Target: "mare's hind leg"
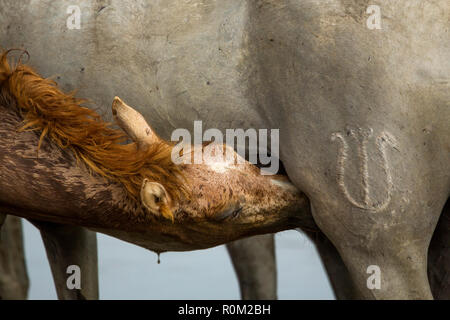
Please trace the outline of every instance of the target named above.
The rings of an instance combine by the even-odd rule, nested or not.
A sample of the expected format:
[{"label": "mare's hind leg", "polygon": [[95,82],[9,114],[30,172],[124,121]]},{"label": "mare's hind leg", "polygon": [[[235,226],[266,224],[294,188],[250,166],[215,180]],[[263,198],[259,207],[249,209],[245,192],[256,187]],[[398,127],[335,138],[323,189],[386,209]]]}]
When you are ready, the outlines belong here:
[{"label": "mare's hind leg", "polygon": [[[428,276],[433,297],[440,300],[450,300],[450,199],[448,199],[435,230],[428,250]],[[337,299],[358,299],[358,297],[348,271],[333,244],[327,239],[323,233],[319,232],[318,234],[307,234],[315,244],[321,257],[321,259],[325,267],[334,292]]]},{"label": "mare's hind leg", "polygon": [[229,243],[226,245],[239,281],[241,294],[241,298],[245,300],[266,299],[277,299],[277,278],[275,255],[274,235],[263,235],[239,240]]},{"label": "mare's hind leg", "polygon": [[22,222],[20,218],[13,216],[7,216],[3,214],[0,214],[0,299],[13,299],[22,300],[27,299],[28,295],[29,283],[25,261],[22,228]]},{"label": "mare's hind leg", "polygon": [[313,217],[320,228],[335,245],[350,273],[360,296],[369,299],[432,299],[427,273],[427,252],[433,232],[446,199],[443,188],[429,185],[434,179],[412,182],[417,179],[411,178],[413,173],[397,171],[393,181],[402,180],[407,184],[392,188],[391,200],[388,204],[381,206],[374,204],[374,210],[357,207],[348,203],[335,191],[336,196],[330,199],[325,197],[312,199]]},{"label": "mare's hind leg", "polygon": [[[81,227],[76,226],[62,225],[52,223],[37,221],[31,221],[40,231],[45,246],[53,277],[57,293],[58,299],[65,300],[94,299],[98,299],[99,295],[98,290],[98,274],[97,251],[97,244],[96,233]],[[72,265],[76,265],[80,268],[81,282],[81,289],[69,289],[67,285],[67,279],[73,272],[67,274],[67,268]]]},{"label": "mare's hind leg", "polygon": [[[433,161],[439,154],[432,157],[420,156],[424,153],[422,141],[416,138],[418,146],[410,145],[411,137],[399,136],[395,138],[389,133],[379,130],[370,129],[330,135],[334,140],[340,142],[336,148],[336,161],[324,161],[313,174],[302,173],[292,178],[296,184],[301,185],[310,198],[313,217],[317,225],[331,241],[338,251],[348,269],[360,297],[370,299],[432,299],[427,273],[427,261],[428,247],[448,195],[449,180],[440,161]],[[381,131],[376,138],[373,132]]]}]

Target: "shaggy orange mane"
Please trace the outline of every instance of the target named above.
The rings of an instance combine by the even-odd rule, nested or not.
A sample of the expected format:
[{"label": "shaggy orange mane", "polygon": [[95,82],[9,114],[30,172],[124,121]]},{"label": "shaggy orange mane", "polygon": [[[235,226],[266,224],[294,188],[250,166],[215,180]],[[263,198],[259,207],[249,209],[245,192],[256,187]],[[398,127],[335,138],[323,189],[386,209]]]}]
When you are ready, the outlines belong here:
[{"label": "shaggy orange mane", "polygon": [[95,111],[82,106],[87,100],[75,98],[74,93],[67,94],[62,92],[54,81],[43,78],[30,67],[19,62],[13,67],[8,63],[7,56],[11,50],[2,53],[0,57],[0,88],[4,88],[17,100],[17,105],[24,117],[24,126],[19,130],[41,130],[38,146],[38,151],[46,135],[62,149],[70,149],[75,155],[78,161],[84,162],[90,170],[104,177],[122,184],[132,198],[138,199],[141,186],[144,178],[161,183],[166,189],[172,199],[178,199],[181,193],[185,193],[181,169],[171,161],[172,146],[162,142],[154,144],[144,151],[137,149],[135,144],[123,145],[126,137],[122,131],[112,128],[110,123],[104,122]]}]

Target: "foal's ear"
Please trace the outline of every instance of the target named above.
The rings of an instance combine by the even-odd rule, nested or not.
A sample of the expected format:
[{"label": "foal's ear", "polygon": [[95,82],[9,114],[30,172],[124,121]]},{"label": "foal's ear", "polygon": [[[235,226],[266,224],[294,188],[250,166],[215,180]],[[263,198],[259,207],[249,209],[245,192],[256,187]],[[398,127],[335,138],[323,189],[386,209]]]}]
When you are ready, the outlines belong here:
[{"label": "foal's ear", "polygon": [[167,219],[174,221],[174,217],[171,208],[171,201],[169,196],[164,186],[157,182],[152,182],[147,179],[144,179],[142,185],[140,194],[142,203],[147,210],[156,215],[161,215]]},{"label": "foal's ear", "polygon": [[112,106],[112,111],[115,121],[125,132],[131,139],[137,143],[140,148],[145,148],[150,145],[154,143],[159,143],[162,141],[149,125],[143,116],[137,111],[133,108],[124,103],[120,98],[116,96],[113,101]]}]

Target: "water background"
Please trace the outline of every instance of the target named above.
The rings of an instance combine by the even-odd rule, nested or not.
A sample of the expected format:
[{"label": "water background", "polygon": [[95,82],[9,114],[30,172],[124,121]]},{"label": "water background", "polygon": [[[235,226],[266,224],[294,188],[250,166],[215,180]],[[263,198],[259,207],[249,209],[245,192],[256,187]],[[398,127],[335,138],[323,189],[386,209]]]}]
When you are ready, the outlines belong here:
[{"label": "water background", "polygon": [[[187,252],[165,253],[161,255],[161,263],[157,265],[157,254],[147,250],[102,234],[98,234],[100,299],[240,299],[237,279],[225,247],[221,246],[205,250]],[[276,234],[276,251],[278,274],[278,299],[334,299],[331,287],[314,246],[303,234],[293,230]],[[29,299],[56,299],[56,294],[42,241],[38,230],[28,222],[24,221],[26,259],[30,280]]]}]

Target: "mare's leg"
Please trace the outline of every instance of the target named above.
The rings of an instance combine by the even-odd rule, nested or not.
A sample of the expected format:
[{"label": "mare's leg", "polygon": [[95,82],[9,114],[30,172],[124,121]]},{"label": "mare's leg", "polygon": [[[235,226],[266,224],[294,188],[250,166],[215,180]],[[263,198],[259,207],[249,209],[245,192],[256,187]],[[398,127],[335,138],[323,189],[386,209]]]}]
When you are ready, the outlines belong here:
[{"label": "mare's leg", "polygon": [[[31,221],[40,231],[45,246],[53,277],[57,293],[58,299],[67,300],[92,299],[98,299],[99,295],[98,288],[97,238],[95,232],[91,232],[84,228],[76,226],[62,225],[52,223],[37,221]],[[69,289],[67,285],[67,279],[75,272],[70,270],[68,274],[68,267],[73,265],[78,266],[80,271],[81,279],[81,289]]]},{"label": "mare's leg", "polygon": [[274,235],[270,234],[238,240],[227,244],[227,248],[239,281],[242,299],[277,299],[277,277],[275,255]]},{"label": "mare's leg", "polygon": [[358,299],[359,298],[349,273],[338,252],[331,242],[321,231],[313,233],[305,232],[308,236],[315,244],[327,274],[337,300],[342,300]]},{"label": "mare's leg", "polygon": [[0,299],[16,299],[20,300],[27,299],[29,286],[29,281],[25,261],[23,240],[22,227],[22,222],[20,218],[13,216],[7,216],[3,214],[0,214]]}]

